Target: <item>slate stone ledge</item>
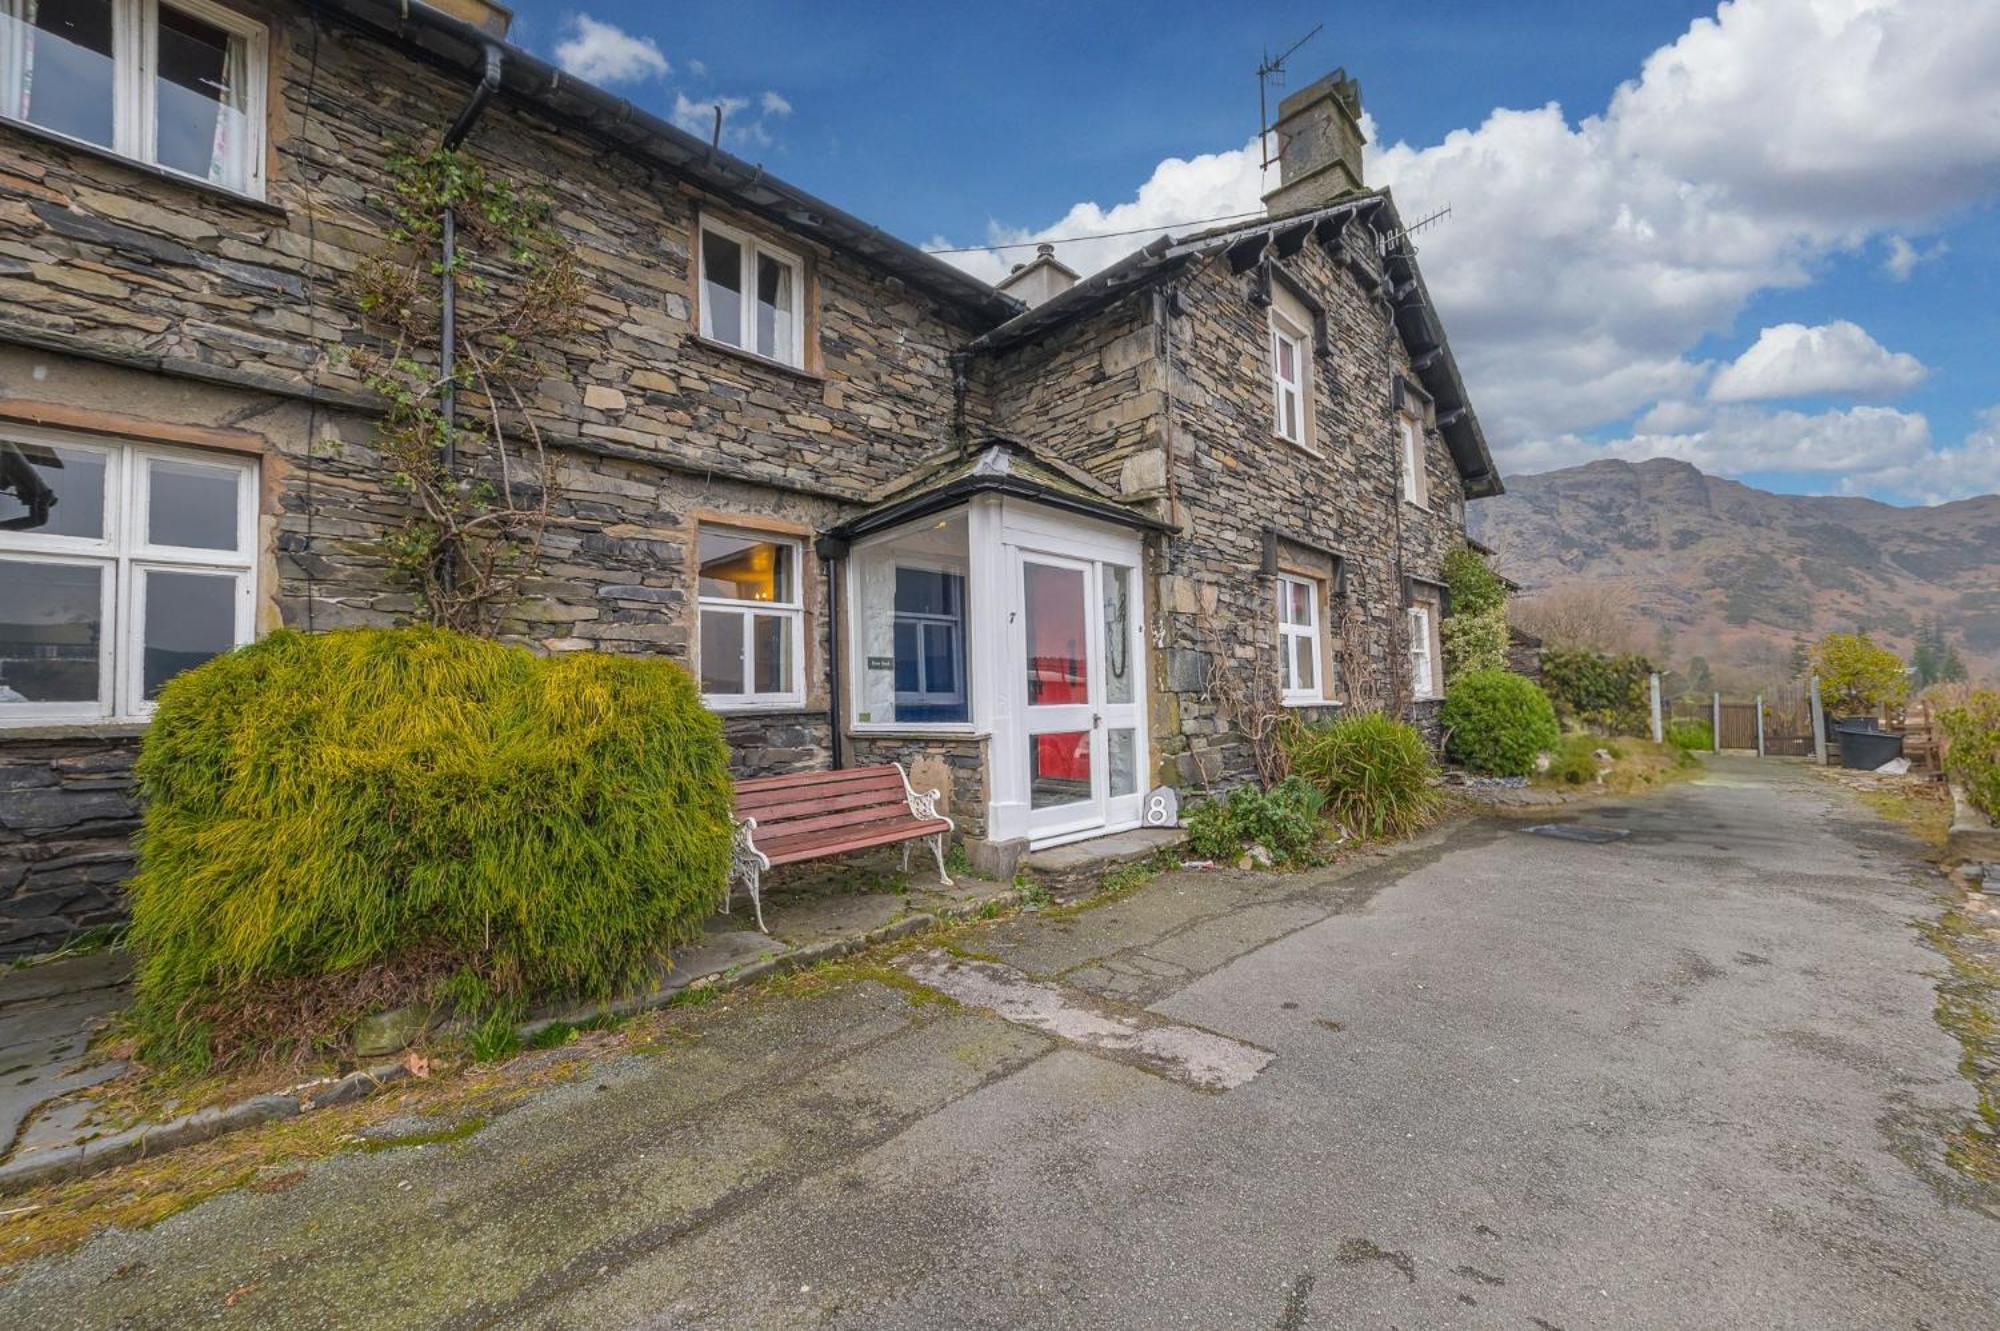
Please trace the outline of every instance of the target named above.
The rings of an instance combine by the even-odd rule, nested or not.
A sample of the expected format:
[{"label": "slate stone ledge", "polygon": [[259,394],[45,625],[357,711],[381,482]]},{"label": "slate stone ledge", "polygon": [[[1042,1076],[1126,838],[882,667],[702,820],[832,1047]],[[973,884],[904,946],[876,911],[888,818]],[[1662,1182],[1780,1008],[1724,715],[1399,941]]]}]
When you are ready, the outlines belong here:
[{"label": "slate stone ledge", "polygon": [[0,750],[11,744],[39,743],[70,740],[82,741],[139,738],[147,733],[150,722],[123,722],[119,723],[72,723],[0,728]]}]

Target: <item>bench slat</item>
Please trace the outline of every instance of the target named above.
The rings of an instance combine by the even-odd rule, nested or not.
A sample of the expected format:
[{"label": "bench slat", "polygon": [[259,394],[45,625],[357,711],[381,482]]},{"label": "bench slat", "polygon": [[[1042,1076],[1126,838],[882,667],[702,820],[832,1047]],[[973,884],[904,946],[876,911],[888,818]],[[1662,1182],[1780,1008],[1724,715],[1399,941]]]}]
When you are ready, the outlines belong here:
[{"label": "bench slat", "polygon": [[909,810],[900,788],[893,792],[868,791],[844,792],[811,799],[795,800],[780,804],[737,806],[738,817],[754,817],[761,827],[794,819],[841,811],[875,808]]},{"label": "bench slat", "polygon": [[804,787],[792,786],[744,790],[739,788],[735,801],[741,808],[810,800],[856,791],[892,791],[900,795],[903,790],[902,779],[891,769],[885,777],[873,774],[840,782],[826,782]]},{"label": "bench slat", "polygon": [[818,810],[814,814],[766,822],[760,817],[754,837],[760,848],[767,843],[832,828],[860,827],[872,824],[894,824],[915,821],[907,805],[900,800],[893,806],[832,811]]},{"label": "bench slat", "polygon": [[884,830],[860,833],[834,831],[807,835],[801,843],[784,844],[771,848],[759,846],[773,865],[796,862],[915,839],[948,830],[950,824],[942,819],[882,825]]},{"label": "bench slat", "polygon": [[865,778],[879,778],[886,776],[900,784],[901,778],[894,765],[878,765],[868,767],[835,769],[742,779],[734,783],[739,795],[768,791],[826,784],[838,784]]}]

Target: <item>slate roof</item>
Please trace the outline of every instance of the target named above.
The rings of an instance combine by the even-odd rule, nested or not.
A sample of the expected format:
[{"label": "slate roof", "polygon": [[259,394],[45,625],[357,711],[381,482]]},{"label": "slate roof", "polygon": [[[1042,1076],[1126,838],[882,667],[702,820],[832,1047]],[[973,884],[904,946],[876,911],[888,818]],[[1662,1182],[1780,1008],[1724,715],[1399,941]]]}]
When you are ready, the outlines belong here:
[{"label": "slate roof", "polygon": [[869,507],[831,530],[836,539],[851,540],[912,521],[960,503],[980,492],[1010,494],[1112,523],[1143,530],[1172,531],[1176,529],[1121,501],[1115,493],[1084,471],[1015,440],[991,436],[969,452],[955,451],[930,458],[878,491]]}]

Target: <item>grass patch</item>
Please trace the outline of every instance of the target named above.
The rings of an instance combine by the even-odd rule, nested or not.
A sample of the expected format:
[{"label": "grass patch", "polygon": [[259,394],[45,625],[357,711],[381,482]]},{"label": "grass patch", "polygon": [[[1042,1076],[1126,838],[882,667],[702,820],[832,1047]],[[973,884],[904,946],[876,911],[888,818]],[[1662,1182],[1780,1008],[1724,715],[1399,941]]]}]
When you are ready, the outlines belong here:
[{"label": "grass patch", "polygon": [[352,1143],[349,1148],[372,1154],[407,1147],[450,1143],[465,1140],[487,1126],[490,1120],[483,1116],[474,1115],[466,1118],[450,1126],[432,1131],[393,1136],[365,1136]]},{"label": "grass patch", "polygon": [[1953,812],[1948,788],[1940,783],[1902,783],[1894,786],[1855,786],[1856,793],[1866,805],[1886,820],[1904,827],[1919,838],[1933,857],[1942,853],[1946,846]]},{"label": "grass patch", "polygon": [[[1582,731],[1566,735],[1552,755],[1550,769],[1534,777],[1536,785],[1566,789],[1598,788],[1617,794],[1632,794],[1659,787],[1697,775],[1703,770],[1701,758],[1676,746],[1633,737],[1605,737]],[[1608,763],[1595,757],[1599,750],[1609,755]]]},{"label": "grass patch", "polygon": [[1956,901],[1936,921],[1918,926],[1924,937],[1946,959],[1949,969],[1939,983],[1934,1018],[1961,1046],[1960,1072],[1975,1089],[1977,1114],[1946,1136],[1946,1159],[1951,1166],[1980,1184],[2000,1188],[2000,949],[1985,939],[1979,923]]}]

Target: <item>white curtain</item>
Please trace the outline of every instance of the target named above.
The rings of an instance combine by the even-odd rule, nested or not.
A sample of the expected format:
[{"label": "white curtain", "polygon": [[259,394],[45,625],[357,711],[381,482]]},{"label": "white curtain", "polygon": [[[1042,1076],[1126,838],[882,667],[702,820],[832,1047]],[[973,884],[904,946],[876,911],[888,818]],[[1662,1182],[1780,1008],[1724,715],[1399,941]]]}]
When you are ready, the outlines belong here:
[{"label": "white curtain", "polygon": [[239,190],[247,189],[247,162],[244,158],[244,146],[248,141],[244,119],[247,112],[248,74],[248,43],[232,36],[227,45],[222,88],[212,148],[209,175],[211,182]]},{"label": "white curtain", "polygon": [[11,118],[27,120],[30,106],[33,65],[34,37],[39,0],[8,0],[0,6],[0,112]]}]

